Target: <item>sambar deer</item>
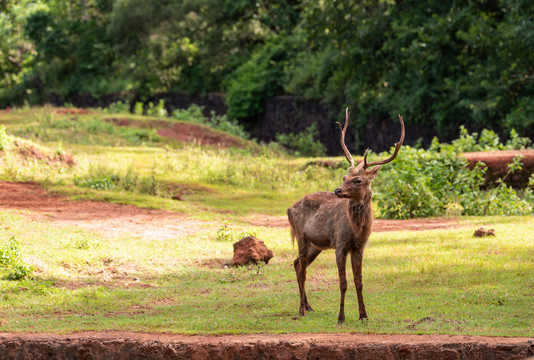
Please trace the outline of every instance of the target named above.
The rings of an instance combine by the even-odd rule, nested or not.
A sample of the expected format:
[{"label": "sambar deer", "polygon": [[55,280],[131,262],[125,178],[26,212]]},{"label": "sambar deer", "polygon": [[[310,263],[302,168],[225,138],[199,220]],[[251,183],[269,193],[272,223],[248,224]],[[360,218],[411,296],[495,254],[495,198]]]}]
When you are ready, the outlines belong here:
[{"label": "sambar deer", "polygon": [[354,280],[357,293],[360,320],[366,319],[367,315],[362,294],[362,266],[363,252],[371,231],[373,218],[371,201],[372,197],[371,182],[376,177],[381,165],[388,163],[395,159],[403,143],[405,130],[402,116],[399,115],[401,126],[401,136],[391,157],[381,161],[367,162],[368,149],[363,160],[355,168],[353,158],[345,144],[345,137],[350,115],[347,107],[344,129],[338,121],[341,132],[341,146],[350,165],[347,175],[343,179],[343,183],[333,192],[319,192],[306,195],[287,210],[292,239],[297,239],[298,247],[298,256],[294,263],[300,294],[300,305],[299,312],[300,316],[306,315],[306,311],[314,311],[308,302],[305,289],[306,269],[324,249],[334,249],[339,276],[341,297],[338,324],[345,323],[344,303],[347,286],[346,273],[346,262],[347,256],[350,252]]}]

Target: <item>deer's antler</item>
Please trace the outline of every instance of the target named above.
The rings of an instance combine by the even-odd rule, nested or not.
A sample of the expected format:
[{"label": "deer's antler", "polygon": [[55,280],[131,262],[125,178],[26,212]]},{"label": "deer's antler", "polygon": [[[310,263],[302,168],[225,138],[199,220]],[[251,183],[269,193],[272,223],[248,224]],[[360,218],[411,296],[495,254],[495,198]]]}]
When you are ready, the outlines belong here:
[{"label": "deer's antler", "polygon": [[404,138],[405,133],[405,129],[403,119],[403,117],[399,114],[399,118],[401,125],[401,134],[399,142],[397,143],[393,154],[388,158],[384,160],[367,163],[367,158],[368,150],[366,151],[363,162],[363,168],[364,170],[372,166],[381,165],[388,163],[394,160],[396,157],[402,145]]},{"label": "deer's antler", "polygon": [[345,136],[348,125],[350,114],[350,113],[347,106],[346,111],[346,115],[345,124],[343,128],[339,122],[336,122],[338,125],[340,129],[341,133],[341,138],[340,140],[342,148],[345,154],[345,156],[348,161],[350,165],[350,169],[354,167],[354,161],[352,156],[347,148],[345,144]]}]

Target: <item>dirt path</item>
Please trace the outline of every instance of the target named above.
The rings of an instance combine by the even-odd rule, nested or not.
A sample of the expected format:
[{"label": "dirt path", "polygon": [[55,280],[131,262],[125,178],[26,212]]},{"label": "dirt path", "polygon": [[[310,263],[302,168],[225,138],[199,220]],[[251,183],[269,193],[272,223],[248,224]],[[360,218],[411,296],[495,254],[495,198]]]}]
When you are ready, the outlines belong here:
[{"label": "dirt path", "polygon": [[[195,220],[183,215],[168,211],[144,209],[139,207],[95,201],[68,201],[61,197],[52,195],[35,184],[29,183],[22,183],[0,182],[0,209],[14,209],[23,210],[25,215],[31,219],[50,222],[60,226],[74,226],[99,232],[111,236],[131,236],[149,240],[165,239],[191,235],[206,231],[206,229],[214,228],[218,225],[212,222]],[[376,219],[372,230],[378,232],[404,230],[410,231],[453,228],[461,226],[456,219],[432,219],[390,220]],[[244,220],[255,226],[280,227],[289,227],[287,216],[271,216],[259,214],[255,214]]]},{"label": "dirt path", "polygon": [[124,205],[95,201],[68,201],[61,197],[52,195],[35,184],[29,183],[22,183],[0,182],[0,209],[16,209],[24,211],[24,215],[30,219],[50,222],[59,226],[74,226],[102,233],[112,237],[119,236],[131,236],[149,240],[165,239],[191,235],[198,233],[216,225],[210,222],[191,219],[183,215],[168,211],[145,209],[134,206]]}]

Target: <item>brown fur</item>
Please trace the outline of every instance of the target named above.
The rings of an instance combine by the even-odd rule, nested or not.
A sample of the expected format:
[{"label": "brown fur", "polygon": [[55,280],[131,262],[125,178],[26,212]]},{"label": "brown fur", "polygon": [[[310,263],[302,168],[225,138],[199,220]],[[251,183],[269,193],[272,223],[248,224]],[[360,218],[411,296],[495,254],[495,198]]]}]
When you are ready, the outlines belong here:
[{"label": "brown fur", "polygon": [[401,132],[400,139],[395,148],[393,155],[385,160],[367,163],[367,153],[364,159],[358,166],[354,168],[354,161],[344,142],[350,114],[347,107],[346,114],[346,120],[344,128],[338,123],[341,133],[341,146],[350,165],[348,175],[343,178],[343,182],[334,193],[321,192],[306,195],[289,208],[287,212],[291,228],[292,241],[297,240],[299,254],[294,263],[300,295],[300,302],[299,313],[302,317],[308,311],[313,311],[308,302],[305,289],[306,275],[306,268],[312,263],[322,250],[334,249],[339,276],[341,297],[338,318],[339,325],[345,321],[344,306],[345,293],[347,289],[346,270],[346,260],[350,252],[352,269],[357,293],[360,319],[367,318],[363,297],[362,271],[363,251],[370,235],[373,220],[371,183],[378,173],[381,165],[393,161],[397,155],[404,140],[404,123],[400,114]]},{"label": "brown fur", "polygon": [[360,319],[367,318],[362,293],[362,279],[361,274],[363,251],[370,235],[373,218],[371,205],[372,193],[370,185],[378,171],[379,167],[364,171],[355,168],[350,170],[343,183],[334,193],[314,193],[305,196],[288,209],[288,217],[291,227],[292,241],[296,238],[299,250],[299,255],[294,263],[301,299],[299,311],[300,315],[305,315],[306,311],[313,311],[308,302],[305,290],[306,269],[315,259],[322,250],[335,249],[340,280],[341,300],[338,322],[343,323],[345,319],[344,310],[344,298],[347,285],[345,270],[347,256],[350,252],[355,284],[358,296]]}]

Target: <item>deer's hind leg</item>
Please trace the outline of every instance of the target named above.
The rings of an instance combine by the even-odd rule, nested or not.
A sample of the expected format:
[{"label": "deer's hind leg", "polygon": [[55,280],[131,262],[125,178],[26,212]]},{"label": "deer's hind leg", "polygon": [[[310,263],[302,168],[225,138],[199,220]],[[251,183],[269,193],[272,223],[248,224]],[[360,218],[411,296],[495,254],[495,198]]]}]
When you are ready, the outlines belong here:
[{"label": "deer's hind leg", "polygon": [[294,262],[294,267],[296,272],[298,285],[299,285],[300,299],[299,315],[304,316],[307,311],[313,311],[313,308],[309,305],[305,289],[306,273],[306,269],[315,259],[319,254],[322,251],[308,244],[305,246],[299,247],[299,255]]}]

